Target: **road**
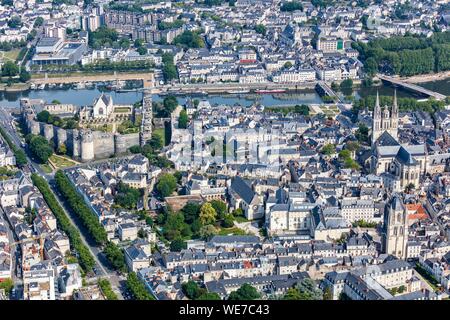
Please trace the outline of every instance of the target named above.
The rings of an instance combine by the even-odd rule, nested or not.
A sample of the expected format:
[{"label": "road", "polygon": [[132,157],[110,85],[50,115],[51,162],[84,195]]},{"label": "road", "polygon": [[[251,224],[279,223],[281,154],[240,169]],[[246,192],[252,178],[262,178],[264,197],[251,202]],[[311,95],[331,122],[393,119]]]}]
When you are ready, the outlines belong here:
[{"label": "road", "polygon": [[[68,207],[57,190],[53,174],[46,174],[41,168],[29,155],[28,149],[24,148],[32,172],[35,172],[44,178],[48,183],[55,196],[56,199],[69,218],[72,224],[79,229],[81,238],[83,242],[88,248],[95,260],[96,264],[94,267],[97,271],[94,278],[108,278],[111,284],[113,291],[118,295],[119,299],[123,300],[123,292],[125,291],[124,278],[120,277],[111,267],[101,251],[100,247],[96,245],[90,237],[86,229],[78,218]],[[12,126],[11,123],[14,119],[4,108],[0,108],[0,124],[6,131],[14,144],[21,147],[21,141],[16,131]]]}]

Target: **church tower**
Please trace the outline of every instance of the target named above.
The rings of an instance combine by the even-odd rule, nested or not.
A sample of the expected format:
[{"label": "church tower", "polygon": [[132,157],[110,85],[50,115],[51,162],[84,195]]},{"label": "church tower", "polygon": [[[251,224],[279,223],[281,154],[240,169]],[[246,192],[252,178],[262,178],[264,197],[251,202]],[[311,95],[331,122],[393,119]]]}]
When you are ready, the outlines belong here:
[{"label": "church tower", "polygon": [[380,104],[379,94],[377,91],[376,101],[373,113],[372,136],[372,146],[377,140],[385,131],[389,133],[394,139],[398,139],[398,109],[396,91],[394,95],[393,106],[390,112],[388,106],[384,106],[382,110]]},{"label": "church tower", "polygon": [[406,259],[407,257],[406,247],[408,239],[408,220],[407,211],[402,201],[398,195],[394,195],[388,204],[386,204],[384,219],[383,246],[384,253],[393,255],[400,259]]},{"label": "church tower", "polygon": [[372,135],[372,144],[374,144],[377,138],[378,138],[382,131],[381,124],[381,111],[378,90],[377,92],[376,101],[373,113]]},{"label": "church tower", "polygon": [[394,94],[394,96],[392,109],[391,114],[391,130],[390,132],[393,137],[397,139],[398,137],[398,113],[397,94],[395,89]]}]

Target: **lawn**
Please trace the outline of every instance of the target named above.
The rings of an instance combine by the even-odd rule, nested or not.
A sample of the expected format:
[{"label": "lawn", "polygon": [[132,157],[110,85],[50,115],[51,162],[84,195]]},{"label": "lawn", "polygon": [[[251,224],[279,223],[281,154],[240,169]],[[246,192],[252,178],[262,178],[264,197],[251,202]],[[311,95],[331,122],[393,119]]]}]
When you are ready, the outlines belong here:
[{"label": "lawn", "polygon": [[58,168],[64,168],[76,165],[76,163],[67,158],[61,156],[53,155],[50,158],[50,160],[55,167]]},{"label": "lawn", "polygon": [[230,235],[228,234],[237,235],[247,235],[247,233],[243,230],[237,227],[233,227],[229,228],[221,228],[219,232],[218,231],[218,235]]},{"label": "lawn", "polygon": [[246,217],[240,216],[236,216],[235,219],[236,222],[241,223],[248,222],[250,221],[245,218]]},{"label": "lawn", "polygon": [[7,51],[3,51],[0,53],[0,57],[3,57],[5,61],[6,60],[9,60],[15,62],[20,52],[20,49],[14,49],[16,50]]},{"label": "lawn", "polygon": [[130,108],[126,107],[118,107],[114,109],[114,112],[117,113],[127,113],[131,111]]},{"label": "lawn", "polygon": [[163,146],[167,145],[165,143],[165,132],[164,128],[158,128],[160,129],[156,129],[152,132],[155,134],[159,134],[160,135],[162,139],[163,145]]},{"label": "lawn", "polygon": [[40,166],[43,171],[48,174],[49,174],[53,172],[53,170],[50,166],[49,164],[41,164]]}]

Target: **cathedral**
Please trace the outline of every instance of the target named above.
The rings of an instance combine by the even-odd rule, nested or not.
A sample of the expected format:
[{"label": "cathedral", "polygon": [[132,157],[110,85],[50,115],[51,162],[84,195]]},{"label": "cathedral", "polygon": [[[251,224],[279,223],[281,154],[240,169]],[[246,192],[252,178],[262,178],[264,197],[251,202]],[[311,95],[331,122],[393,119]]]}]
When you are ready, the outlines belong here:
[{"label": "cathedral", "polygon": [[408,144],[401,145],[398,140],[398,120],[399,122],[397,97],[394,93],[393,106],[389,109],[387,105],[381,108],[378,92],[372,118],[372,155],[368,160],[371,173],[382,176],[385,187],[392,191],[399,192],[403,191],[407,186],[412,184],[417,187],[419,183],[420,176],[426,172],[426,166],[427,156],[425,144],[412,145]]}]

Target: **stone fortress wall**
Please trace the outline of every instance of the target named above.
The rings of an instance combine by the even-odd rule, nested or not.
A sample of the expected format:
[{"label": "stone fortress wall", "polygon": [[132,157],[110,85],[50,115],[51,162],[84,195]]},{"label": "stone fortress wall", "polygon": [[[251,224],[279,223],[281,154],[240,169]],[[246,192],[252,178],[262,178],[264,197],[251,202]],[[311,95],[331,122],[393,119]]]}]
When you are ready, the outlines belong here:
[{"label": "stone fortress wall", "polygon": [[99,159],[104,159],[126,153],[128,148],[134,145],[139,145],[140,142],[139,133],[129,134],[124,135],[116,133],[106,133],[98,131],[93,131],[89,129],[63,129],[50,124],[41,123],[28,116],[26,120],[28,131],[33,134],[44,136],[47,140],[52,142],[56,147],[62,144],[66,145],[69,154],[78,159],[84,162]]},{"label": "stone fortress wall", "polygon": [[[72,105],[45,105],[44,101],[40,100],[24,99],[21,100],[21,111],[29,132],[35,135],[39,135],[43,136],[57,148],[59,146],[63,144],[66,146],[68,153],[74,158],[85,162],[97,159],[103,159],[126,153],[131,146],[138,145],[144,145],[147,140],[151,138],[153,117],[152,112],[152,102],[151,95],[145,94],[143,98],[143,111],[137,111],[142,113],[142,121],[139,132],[130,134],[110,133],[88,129],[65,129],[49,124],[38,122],[34,114],[42,110],[46,110],[53,114],[63,115],[64,114],[73,114],[76,112],[80,112],[80,108]],[[99,110],[110,109],[109,112],[113,112],[113,104],[111,99],[102,95],[96,102]],[[103,117],[103,110],[100,116]]]}]

